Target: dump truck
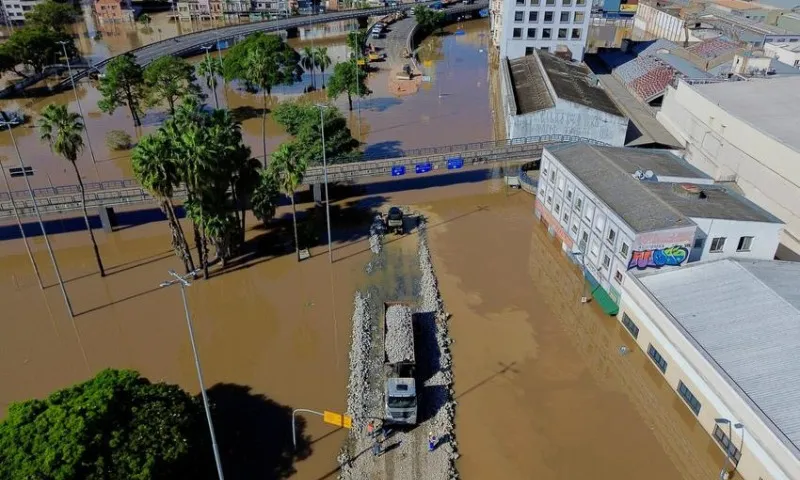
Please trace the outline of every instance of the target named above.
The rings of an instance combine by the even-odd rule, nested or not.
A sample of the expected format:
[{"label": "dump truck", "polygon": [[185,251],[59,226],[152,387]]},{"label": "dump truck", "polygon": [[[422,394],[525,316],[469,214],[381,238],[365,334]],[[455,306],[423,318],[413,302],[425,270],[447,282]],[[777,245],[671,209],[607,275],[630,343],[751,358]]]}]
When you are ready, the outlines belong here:
[{"label": "dump truck", "polygon": [[391,207],[388,212],[385,218],[385,222],[387,231],[396,233],[402,235],[404,232],[404,225],[403,214],[402,210],[398,207]]},{"label": "dump truck", "polygon": [[416,389],[415,370],[415,344],[412,311],[408,303],[401,302],[384,302],[383,327],[384,365],[385,386],[384,393],[384,422],[390,424],[401,426],[412,426],[417,424],[417,408],[418,402]]}]

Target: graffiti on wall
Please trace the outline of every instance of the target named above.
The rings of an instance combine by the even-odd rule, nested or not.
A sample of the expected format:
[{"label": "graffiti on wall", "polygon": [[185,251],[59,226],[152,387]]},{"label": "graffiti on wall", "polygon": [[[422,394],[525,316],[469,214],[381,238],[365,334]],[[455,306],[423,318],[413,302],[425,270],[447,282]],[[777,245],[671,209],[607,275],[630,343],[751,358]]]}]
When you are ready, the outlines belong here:
[{"label": "graffiti on wall", "polygon": [[660,268],[664,266],[678,266],[685,262],[688,257],[688,248],[681,246],[672,246],[667,248],[650,250],[634,251],[628,265],[628,270],[635,268],[642,270],[649,268]]}]

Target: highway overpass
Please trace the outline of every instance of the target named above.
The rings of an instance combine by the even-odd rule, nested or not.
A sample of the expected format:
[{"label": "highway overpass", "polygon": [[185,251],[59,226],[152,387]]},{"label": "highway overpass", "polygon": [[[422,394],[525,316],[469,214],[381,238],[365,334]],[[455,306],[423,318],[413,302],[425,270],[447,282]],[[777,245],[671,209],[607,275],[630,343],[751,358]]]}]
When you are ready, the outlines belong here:
[{"label": "highway overpass", "polygon": [[[505,162],[520,163],[539,159],[544,147],[551,144],[580,141],[594,143],[598,142],[580,137],[555,135],[551,136],[521,138],[499,141],[493,141],[428,148],[405,152],[403,156],[332,165],[328,166],[328,181],[334,182],[376,177],[404,178],[466,168],[489,167]],[[152,198],[133,178],[85,184],[87,203],[88,208],[127,206],[153,202]],[[80,191],[77,184],[34,189],[34,196],[41,213],[69,213],[80,209]],[[33,200],[27,190],[0,193],[0,221],[12,219],[14,215],[14,202],[21,217],[29,217],[35,215]],[[323,168],[315,165],[307,170],[304,180],[305,185],[318,185],[323,182]],[[184,198],[186,193],[183,188],[178,188],[175,193],[176,200]]]}]

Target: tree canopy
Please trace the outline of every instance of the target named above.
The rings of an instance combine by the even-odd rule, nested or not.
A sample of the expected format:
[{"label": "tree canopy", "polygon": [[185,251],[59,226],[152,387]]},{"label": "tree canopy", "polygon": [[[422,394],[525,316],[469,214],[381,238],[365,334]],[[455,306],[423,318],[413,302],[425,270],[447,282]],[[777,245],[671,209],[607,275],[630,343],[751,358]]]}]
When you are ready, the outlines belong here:
[{"label": "tree canopy", "polygon": [[0,478],[11,480],[47,479],[60,480],[103,480],[107,479],[162,480],[178,478],[198,478],[209,465],[207,460],[209,448],[201,403],[175,385],[153,383],[131,370],[104,370],[90,380],[56,392],[41,400],[37,399],[11,404],[7,417],[0,425]]},{"label": "tree canopy", "polygon": [[[278,36],[257,32],[245,38],[245,40],[233,46],[224,57],[223,74],[227,81],[238,80],[243,81],[249,89],[259,88],[267,90],[267,95],[271,94],[271,90],[274,86],[291,84],[298,80],[303,71],[299,65],[300,55],[295,51]],[[257,64],[263,64],[269,68],[256,68],[256,60],[263,60]]]},{"label": "tree canopy", "polygon": [[365,44],[368,37],[368,33],[365,29],[361,29],[348,32],[346,41],[348,48],[352,51],[360,50]]},{"label": "tree canopy", "polygon": [[21,66],[37,75],[42,73],[46,67],[55,63],[59,63],[63,55],[62,45],[57,42],[65,41],[67,53],[71,58],[77,53],[71,36],[63,31],[37,26],[26,26],[15,31],[6,42],[0,45],[0,56],[3,60],[0,64],[6,70],[11,70],[22,77],[26,77],[30,75],[17,67]]},{"label": "tree canopy", "polygon": [[34,5],[33,9],[25,15],[25,26],[48,29],[56,31],[64,31],[69,24],[71,24],[79,13],[78,9],[70,3],[62,3],[51,0],[48,0]]},{"label": "tree canopy", "polygon": [[422,29],[428,32],[431,32],[439,28],[443,27],[446,19],[446,15],[444,11],[440,10],[435,10],[423,5],[418,5],[414,7],[413,12],[415,19]]},{"label": "tree canopy", "polygon": [[368,75],[362,68],[358,66],[355,60],[348,61],[336,64],[327,86],[328,98],[335,99],[343,93],[347,94],[349,110],[353,111],[352,96],[364,97],[372,93],[365,83]]},{"label": "tree canopy", "polygon": [[146,90],[144,78],[144,70],[136,63],[134,55],[129,52],[114,58],[107,64],[105,76],[101,78],[99,88],[102,99],[97,103],[101,111],[111,114],[118,108],[122,106],[128,106],[135,126],[141,126],[140,113],[142,109],[142,104],[146,99]]},{"label": "tree canopy", "polygon": [[166,103],[171,114],[175,113],[176,102],[180,99],[191,95],[198,96],[202,90],[196,85],[195,68],[183,58],[171,56],[163,56],[150,63],[144,70],[143,74],[148,98],[147,105],[154,106]]},{"label": "tree canopy", "polygon": [[[282,103],[273,110],[273,118],[286,129],[288,133],[294,137],[292,141],[301,147],[298,154],[305,165],[322,165],[322,133],[320,127],[320,107],[313,104],[296,101],[288,101]],[[329,106],[323,109],[326,157],[329,163],[340,163],[354,160],[360,142],[353,137],[345,119],[336,108]]]}]

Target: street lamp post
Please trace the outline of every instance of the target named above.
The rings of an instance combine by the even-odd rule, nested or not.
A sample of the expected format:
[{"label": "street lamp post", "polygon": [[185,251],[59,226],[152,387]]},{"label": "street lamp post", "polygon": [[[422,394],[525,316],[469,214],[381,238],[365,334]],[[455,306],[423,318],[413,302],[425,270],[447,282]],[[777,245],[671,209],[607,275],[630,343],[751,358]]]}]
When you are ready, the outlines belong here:
[{"label": "street lamp post", "polygon": [[582,295],[580,300],[582,304],[588,303],[588,293],[586,287],[588,281],[587,277],[587,273],[585,261],[585,257],[584,252],[581,251],[577,252],[573,252],[572,255],[580,258],[581,262],[582,284]]},{"label": "street lamp post", "polygon": [[[736,428],[737,430],[741,430],[742,441],[740,446],[743,446],[744,426],[742,423],[734,423],[730,420],[726,418],[715,418],[715,424],[728,424],[728,437],[729,446],[725,448],[726,460],[726,465],[729,461],[735,472],[737,465],[735,458],[731,458],[730,447],[733,443],[732,434],[732,428]],[[728,480],[730,477],[730,472],[728,472],[724,464],[719,476],[721,480]]]},{"label": "street lamp post", "polygon": [[81,104],[79,100],[73,75],[72,74],[71,67],[66,48],[67,41],[60,41],[56,43],[61,44],[68,69],[68,73],[71,81],[71,84],[74,94],[79,114],[82,120],[83,126],[87,141],[87,145],[89,149],[93,164],[96,166],[96,158],[94,153],[89,135],[88,128],[86,124],[85,117],[83,116]]},{"label": "street lamp post", "polygon": [[328,106],[323,104],[318,104],[317,106],[320,112],[320,123],[322,147],[323,171],[326,215],[328,242],[329,262],[333,264],[332,255],[332,244],[331,225],[329,203],[328,183],[326,150],[325,143],[324,120],[324,110]]},{"label": "street lamp post", "polygon": [[159,284],[160,287],[167,287],[177,283],[180,287],[181,294],[189,335],[191,345],[201,393],[206,415],[219,480],[224,480],[224,476],[219,451],[212,420],[209,403],[203,379],[201,366],[195,340],[192,321],[188,306],[185,289],[192,284],[186,278],[195,278],[201,269],[197,269],[182,276],[178,275],[173,269],[168,272],[174,279],[166,281]]},{"label": "street lamp post", "polygon": [[45,241],[49,254],[68,312],[71,320],[74,316],[72,306],[68,297],[51,245],[42,220],[41,214],[28,178],[24,162],[9,123],[7,124],[14,148],[24,175],[26,186],[30,196],[33,207]]},{"label": "street lamp post", "polygon": [[[214,76],[212,84],[212,88],[215,102],[216,109],[219,109],[219,105],[216,87],[217,80]],[[200,47],[205,50],[206,59],[210,67],[211,62],[211,58],[209,52],[211,45],[205,45]],[[211,75],[214,75],[212,69]]]},{"label": "street lamp post", "polygon": [[[14,196],[8,179],[6,175],[5,168],[0,163],[0,171],[1,169],[4,182],[8,191],[14,213],[15,218],[25,245],[26,250],[35,273],[40,289],[43,290],[43,286],[40,273],[37,265],[31,251],[21,220]],[[10,123],[7,122],[6,124],[10,133],[11,129]],[[27,173],[23,168],[23,175],[27,175]]]}]

